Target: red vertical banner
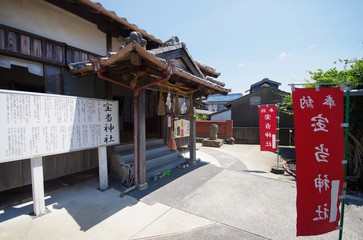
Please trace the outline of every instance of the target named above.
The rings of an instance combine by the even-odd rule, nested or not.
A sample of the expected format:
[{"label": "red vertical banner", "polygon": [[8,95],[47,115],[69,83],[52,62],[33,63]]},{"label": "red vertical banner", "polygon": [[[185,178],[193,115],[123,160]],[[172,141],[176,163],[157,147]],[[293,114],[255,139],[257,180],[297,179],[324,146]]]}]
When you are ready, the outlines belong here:
[{"label": "red vertical banner", "polygon": [[276,105],[259,105],[259,115],[260,137],[260,150],[263,151],[267,151],[276,152],[277,146],[277,110]]},{"label": "red vertical banner", "polygon": [[295,138],[297,189],[297,236],[319,235],[331,231],[336,230],[340,217],[339,207],[340,203],[340,199],[344,178],[344,167],[342,163],[344,156],[344,129],[342,126],[344,119],[344,92],[337,88],[321,88],[319,89],[296,89],[292,92],[294,115]]}]

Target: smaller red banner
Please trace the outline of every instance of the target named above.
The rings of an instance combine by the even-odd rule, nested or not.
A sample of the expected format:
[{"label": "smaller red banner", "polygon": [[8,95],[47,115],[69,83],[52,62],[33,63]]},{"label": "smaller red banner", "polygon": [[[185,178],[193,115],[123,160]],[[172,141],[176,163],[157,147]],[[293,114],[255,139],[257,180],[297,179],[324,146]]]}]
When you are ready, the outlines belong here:
[{"label": "smaller red banner", "polygon": [[260,137],[260,150],[263,151],[267,151],[276,152],[277,146],[277,110],[276,105],[260,105],[258,111],[259,109],[259,115]]}]

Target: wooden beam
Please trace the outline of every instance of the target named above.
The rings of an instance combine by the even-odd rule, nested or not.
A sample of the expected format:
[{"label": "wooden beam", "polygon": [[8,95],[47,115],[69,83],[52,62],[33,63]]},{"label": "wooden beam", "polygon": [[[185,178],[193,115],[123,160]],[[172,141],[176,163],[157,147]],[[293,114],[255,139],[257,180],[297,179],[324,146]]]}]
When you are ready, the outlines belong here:
[{"label": "wooden beam", "polygon": [[140,56],[135,52],[131,52],[130,55],[130,63],[133,65],[140,66],[142,65],[142,61]]},{"label": "wooden beam", "polygon": [[215,92],[220,93],[227,93],[231,91],[230,89],[226,89],[219,87],[215,86],[204,81],[186,73],[179,70],[176,70],[176,72],[174,74],[191,81],[206,87],[209,88],[213,89]]}]

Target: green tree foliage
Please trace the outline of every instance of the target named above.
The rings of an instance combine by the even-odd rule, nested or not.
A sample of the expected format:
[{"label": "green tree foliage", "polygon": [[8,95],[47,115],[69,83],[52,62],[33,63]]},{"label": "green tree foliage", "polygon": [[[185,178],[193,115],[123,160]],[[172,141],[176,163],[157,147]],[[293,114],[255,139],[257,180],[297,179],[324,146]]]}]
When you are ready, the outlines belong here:
[{"label": "green tree foliage", "polygon": [[[312,71],[309,72],[311,80],[307,80],[307,85],[304,86],[307,88],[313,88],[317,83],[323,87],[325,86],[336,87],[341,84],[350,85],[352,89],[358,89],[363,88],[363,59],[359,59],[349,60],[350,59],[342,60],[341,59],[334,63],[339,65],[340,63],[342,70],[338,70],[337,67],[332,68],[325,71],[319,68],[316,72]],[[292,99],[291,94],[284,97],[281,108],[282,111],[288,114],[293,114]],[[337,85],[330,85],[334,83]]]},{"label": "green tree foliage", "polygon": [[286,114],[291,115],[293,114],[292,96],[291,94],[290,94],[284,96],[282,102],[280,106],[280,111]]},{"label": "green tree foliage", "polygon": [[208,115],[204,114],[195,114],[196,120],[208,120]]},{"label": "green tree foliage", "polygon": [[337,63],[336,61],[335,64],[343,64],[343,69],[338,71],[337,67],[332,68],[325,71],[319,69],[315,72],[309,72],[311,76],[312,82],[313,85],[318,84],[322,85],[327,84],[335,83],[338,85],[342,83],[351,85],[353,89],[354,88],[359,88],[359,84],[363,84],[363,59],[347,60],[349,59],[343,60],[340,59]]}]

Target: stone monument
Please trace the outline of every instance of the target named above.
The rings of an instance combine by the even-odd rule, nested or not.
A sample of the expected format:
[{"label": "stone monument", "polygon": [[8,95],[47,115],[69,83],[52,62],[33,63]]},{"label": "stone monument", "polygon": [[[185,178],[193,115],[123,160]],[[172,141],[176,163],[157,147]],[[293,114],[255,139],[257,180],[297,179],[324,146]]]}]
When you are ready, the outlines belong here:
[{"label": "stone monument", "polygon": [[212,124],[210,127],[209,136],[210,134],[209,139],[204,139],[202,142],[202,146],[214,147],[218,147],[218,148],[222,146],[224,141],[223,139],[218,139],[218,125],[216,124]]}]

